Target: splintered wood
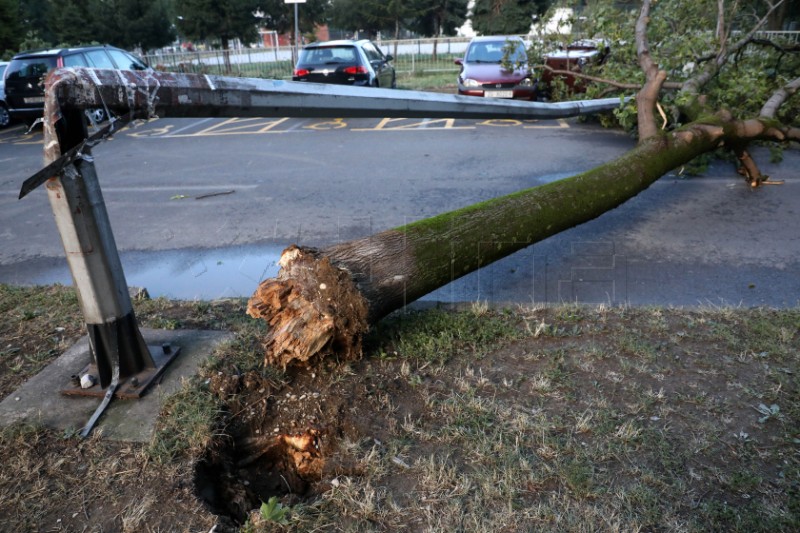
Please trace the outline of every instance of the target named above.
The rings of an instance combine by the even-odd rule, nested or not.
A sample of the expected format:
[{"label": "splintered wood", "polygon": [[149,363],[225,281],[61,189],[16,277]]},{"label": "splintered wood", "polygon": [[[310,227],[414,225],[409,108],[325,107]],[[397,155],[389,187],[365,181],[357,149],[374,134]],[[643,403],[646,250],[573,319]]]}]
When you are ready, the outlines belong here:
[{"label": "splintered wood", "polygon": [[270,326],[263,343],[265,350],[265,362],[285,367],[291,363],[306,363],[317,355],[321,357],[335,353],[338,358],[353,359],[360,357],[363,334],[367,331],[367,304],[346,272],[337,268],[315,250],[291,246],[282,253],[279,263],[281,269],[277,277],[263,281],[249,301],[247,312],[251,317],[265,319]]}]

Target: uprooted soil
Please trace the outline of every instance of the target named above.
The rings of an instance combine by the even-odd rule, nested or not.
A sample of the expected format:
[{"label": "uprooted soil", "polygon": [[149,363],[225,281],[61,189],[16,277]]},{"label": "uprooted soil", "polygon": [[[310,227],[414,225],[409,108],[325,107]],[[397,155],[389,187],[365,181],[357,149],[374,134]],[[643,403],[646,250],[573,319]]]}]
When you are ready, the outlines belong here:
[{"label": "uprooted soil", "polygon": [[[304,531],[467,530],[471,531],[690,530],[793,531],[800,523],[799,387],[800,315],[797,311],[615,309],[570,307],[499,312],[476,308],[456,313],[434,310],[397,316],[383,323],[368,341],[364,358],[353,362],[328,361],[284,371],[264,367],[257,337],[245,329],[187,389],[186,396],[211,398],[215,412],[209,439],[173,455],[155,454],[152,445],[110,443],[96,436],[86,441],[34,427],[6,429],[0,436],[0,512],[6,518],[2,531],[207,531],[211,530]],[[146,325],[209,326],[236,329],[243,303],[189,305],[161,301],[138,313]],[[264,516],[257,509],[274,496],[287,515]],[[169,432],[190,422],[182,415],[162,427]],[[177,407],[162,416],[174,419]]]}]

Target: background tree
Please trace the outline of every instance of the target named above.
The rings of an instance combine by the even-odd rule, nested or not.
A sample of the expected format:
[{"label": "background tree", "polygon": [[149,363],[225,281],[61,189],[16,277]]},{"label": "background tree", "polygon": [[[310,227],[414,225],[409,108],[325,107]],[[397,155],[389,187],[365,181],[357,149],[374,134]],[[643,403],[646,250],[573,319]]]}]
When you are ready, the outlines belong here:
[{"label": "background tree", "polygon": [[93,25],[96,41],[110,44],[127,49],[137,49],[143,52],[171,44],[176,39],[175,30],[171,22],[172,18],[171,5],[165,0],[89,0],[90,10],[93,17]]},{"label": "background tree", "polygon": [[198,41],[219,40],[221,47],[225,50],[229,50],[229,41],[238,38],[244,43],[250,43],[256,40],[257,36],[256,19],[253,14],[260,6],[259,0],[175,0],[175,10],[177,17],[176,25],[179,33],[189,39]]},{"label": "background tree", "polygon": [[389,31],[394,34],[395,40],[399,38],[400,30],[407,25],[407,20],[419,12],[419,8],[414,3],[407,0],[337,0],[331,4],[329,12],[329,21],[335,28],[353,31],[367,31],[372,35],[380,31]]},{"label": "background tree", "polygon": [[[27,38],[40,39],[47,43],[51,44],[55,42],[55,37],[50,28],[52,4],[49,0],[19,0],[20,17],[20,21],[22,25],[22,33],[20,40],[22,40],[22,34]],[[30,36],[26,35],[30,32]]]},{"label": "background tree", "polygon": [[533,16],[542,16],[552,2],[548,0],[476,0],[472,12],[472,26],[477,33],[485,35],[500,34],[500,35],[527,34],[533,21]]},{"label": "background tree", "polygon": [[[409,21],[428,8],[420,8],[418,3],[405,0],[337,0],[331,5],[329,21],[334,27],[352,32],[364,30],[373,35],[380,31],[387,31],[392,33],[395,41],[399,40],[401,30],[408,27]],[[397,41],[395,42],[393,54],[397,57]]]},{"label": "background tree", "polygon": [[[261,24],[279,33],[294,32],[294,6],[286,3],[282,0],[261,0],[258,4],[258,8],[264,15]],[[306,3],[299,5],[298,11],[299,19],[299,29],[301,34],[313,32],[316,26],[327,21],[329,4],[328,0],[308,0]]]},{"label": "background tree", "polygon": [[165,0],[118,0],[118,7],[115,20],[120,32],[117,39],[111,38],[105,40],[123,48],[137,48],[143,51],[162,47],[171,44],[175,39],[175,31],[171,22],[170,8]]},{"label": "background tree", "polygon": [[[409,25],[410,29],[420,34],[437,38],[443,35],[453,35],[458,28],[466,21],[468,10],[468,0],[416,0],[412,3],[416,9],[416,15]],[[437,40],[434,40],[433,56],[436,60],[437,52]]]},{"label": "background tree", "polygon": [[98,42],[88,1],[84,0],[64,0],[52,3],[50,15],[49,26],[53,36],[55,45],[73,46]]},{"label": "background tree", "polygon": [[5,56],[9,54],[6,52],[16,50],[21,39],[22,31],[22,26],[20,18],[20,8],[18,0],[0,0],[0,18],[3,22],[0,25],[0,54]]}]

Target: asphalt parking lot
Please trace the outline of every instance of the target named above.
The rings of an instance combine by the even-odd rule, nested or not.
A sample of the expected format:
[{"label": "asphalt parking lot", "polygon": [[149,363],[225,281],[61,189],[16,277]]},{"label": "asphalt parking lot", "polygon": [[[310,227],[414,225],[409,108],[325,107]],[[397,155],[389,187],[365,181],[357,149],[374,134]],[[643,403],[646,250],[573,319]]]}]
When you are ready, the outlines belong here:
[{"label": "asphalt parking lot", "polygon": [[[95,151],[102,187],[129,284],[146,286],[152,294],[191,299],[249,295],[259,280],[275,272],[275,256],[290,242],[320,246],[353,238],[577,173],[613,158],[634,144],[628,136],[576,121],[490,121],[395,119],[280,119],[155,120],[124,131]],[[667,175],[642,194],[596,220],[546,240],[445,287],[428,297],[435,300],[534,303],[565,301],[614,304],[796,306],[800,297],[800,244],[795,225],[800,206],[797,178],[800,156],[796,150],[786,152],[783,164],[765,163],[766,151],[757,152],[766,173],[787,183],[751,190],[726,163],[715,163],[703,178],[690,178],[676,173]],[[3,222],[0,234],[0,282],[19,284],[69,282],[69,275],[44,189],[17,201],[20,182],[42,166],[41,135],[17,127],[0,132],[0,198]]]}]

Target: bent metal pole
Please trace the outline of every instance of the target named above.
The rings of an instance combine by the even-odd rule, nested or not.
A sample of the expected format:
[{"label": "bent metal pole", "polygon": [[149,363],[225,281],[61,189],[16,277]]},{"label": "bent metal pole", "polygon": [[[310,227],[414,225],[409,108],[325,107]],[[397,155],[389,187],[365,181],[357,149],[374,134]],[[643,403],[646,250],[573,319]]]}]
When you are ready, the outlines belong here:
[{"label": "bent metal pole", "polygon": [[125,71],[79,68],[58,70],[54,73],[64,81],[52,86],[63,108],[73,107],[82,109],[105,108],[120,116],[135,111],[141,118],[160,117],[242,117],[438,118],[467,119],[553,119],[579,116],[614,110],[626,99],[616,98],[550,103],[507,100],[425,92],[247,78],[241,78],[153,71]]},{"label": "bent metal pole", "polygon": [[[102,108],[108,113],[149,119],[158,115],[170,117],[349,117],[489,119],[556,119],[609,111],[619,106],[624,99],[616,98],[556,103],[522,102],[410,91],[289,82],[278,80],[248,79],[150,71],[130,71],[65,68],[49,73],[46,82],[44,134],[46,168],[22,185],[20,198],[46,181],[48,194],[89,332],[95,368],[102,388],[95,395],[106,398],[83,432],[88,432],[112,396],[139,397],[147,386],[177,354],[176,350],[151,348],[146,345],[138,328],[91,154],[94,137],[87,139],[85,109]],[[82,393],[74,390],[64,393]]]},{"label": "bent metal pole", "polygon": [[87,136],[87,119],[82,110],[75,108],[61,108],[54,92],[48,89],[61,78],[52,74],[47,81],[44,123],[44,150],[46,163],[51,163],[75,146],[83,145],[71,164],[47,181],[46,189],[87,326],[93,361],[77,375],[88,374],[99,381],[99,387],[67,387],[63,393],[104,397],[103,403],[81,433],[86,436],[114,395],[137,399],[177,354],[177,350],[167,347],[149,348],[139,331],[95,168],[90,145],[83,143]]}]

